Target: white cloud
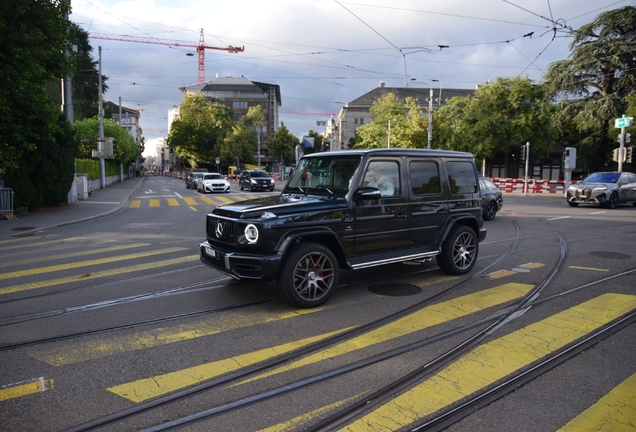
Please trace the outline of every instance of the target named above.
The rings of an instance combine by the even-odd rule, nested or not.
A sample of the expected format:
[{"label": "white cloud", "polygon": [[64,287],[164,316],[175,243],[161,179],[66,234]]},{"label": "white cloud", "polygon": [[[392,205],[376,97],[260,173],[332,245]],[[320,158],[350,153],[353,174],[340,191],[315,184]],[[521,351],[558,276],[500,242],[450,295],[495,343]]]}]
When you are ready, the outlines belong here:
[{"label": "white cloud", "polygon": [[[341,106],[369,91],[383,81],[389,86],[403,86],[411,76],[429,86],[433,78],[446,88],[471,88],[490,79],[523,75],[538,81],[551,62],[568,58],[570,38],[554,37],[552,20],[558,22],[557,27],[570,26],[576,28],[591,21],[602,11],[624,6],[629,3],[609,0],[528,0],[520,1],[472,0],[448,0],[441,2],[406,0],[360,0],[355,2],[324,0],[270,0],[266,2],[245,0],[185,1],[177,3],[165,0],[79,0],[74,3],[71,18],[90,33],[123,34],[190,41],[198,45],[199,31],[203,27],[206,46],[245,46],[245,52],[236,54],[213,50],[205,51],[205,75],[207,81],[216,76],[244,76],[252,80],[280,84],[282,97],[281,119],[292,132],[301,135],[312,129],[317,130],[316,116],[283,114],[283,110],[338,111]],[[197,56],[186,56],[194,48],[170,48],[166,46],[91,39],[92,46],[103,46],[103,73],[109,78],[106,99],[116,101],[120,95],[126,106],[144,108],[141,119],[146,138],[166,135],[148,130],[167,127],[167,110],[181,102],[182,95],[178,87],[197,83]]]}]

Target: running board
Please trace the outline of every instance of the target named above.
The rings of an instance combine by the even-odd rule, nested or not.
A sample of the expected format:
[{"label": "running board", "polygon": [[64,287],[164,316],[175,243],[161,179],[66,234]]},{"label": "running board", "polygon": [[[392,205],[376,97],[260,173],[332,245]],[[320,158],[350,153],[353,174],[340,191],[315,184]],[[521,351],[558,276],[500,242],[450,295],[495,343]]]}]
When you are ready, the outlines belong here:
[{"label": "running board", "polygon": [[374,261],[366,262],[358,264],[350,264],[351,268],[354,270],[362,269],[382,265],[407,261],[424,260],[431,260],[435,256],[439,255],[439,251],[432,251],[434,252],[429,252],[417,254],[402,256]]}]

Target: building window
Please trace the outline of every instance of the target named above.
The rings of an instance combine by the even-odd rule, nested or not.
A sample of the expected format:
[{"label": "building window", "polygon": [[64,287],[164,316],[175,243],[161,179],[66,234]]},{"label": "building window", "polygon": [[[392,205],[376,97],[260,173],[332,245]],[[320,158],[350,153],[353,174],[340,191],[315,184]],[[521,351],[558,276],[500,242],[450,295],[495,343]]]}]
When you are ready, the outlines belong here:
[{"label": "building window", "polygon": [[360,118],[360,123],[361,125],[364,124],[364,118]]},{"label": "building window", "polygon": [[354,118],[354,124],[358,124],[358,118]]},{"label": "building window", "polygon": [[232,103],[232,107],[235,109],[247,109],[248,107],[248,102],[244,101],[235,101]]}]

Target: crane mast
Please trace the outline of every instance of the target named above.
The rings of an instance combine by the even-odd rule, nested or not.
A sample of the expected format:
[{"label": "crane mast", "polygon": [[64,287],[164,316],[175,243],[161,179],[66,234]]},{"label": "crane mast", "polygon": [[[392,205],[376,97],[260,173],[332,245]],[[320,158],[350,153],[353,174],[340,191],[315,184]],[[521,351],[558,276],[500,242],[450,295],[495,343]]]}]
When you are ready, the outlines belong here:
[{"label": "crane mast", "polygon": [[245,47],[235,47],[231,45],[227,47],[218,47],[205,45],[203,29],[200,29],[200,35],[198,45],[192,42],[179,40],[162,39],[150,37],[122,35],[115,35],[96,33],[89,34],[89,38],[98,39],[120,41],[141,43],[165,45],[166,46],[196,48],[198,59],[198,82],[201,83],[205,82],[205,68],[204,64],[205,58],[205,50],[208,49],[227,51],[231,53],[243,52]]}]

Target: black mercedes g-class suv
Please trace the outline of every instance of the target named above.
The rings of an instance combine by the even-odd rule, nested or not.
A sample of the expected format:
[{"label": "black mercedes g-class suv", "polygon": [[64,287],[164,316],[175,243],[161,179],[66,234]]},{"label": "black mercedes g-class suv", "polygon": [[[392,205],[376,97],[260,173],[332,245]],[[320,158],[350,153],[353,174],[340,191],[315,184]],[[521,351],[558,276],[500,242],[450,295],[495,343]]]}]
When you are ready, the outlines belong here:
[{"label": "black mercedes g-class suv", "polygon": [[410,149],[369,149],[318,153],[305,156],[300,161],[281,194],[217,207],[206,218],[206,241],[200,244],[200,258],[204,264],[239,279],[275,280],[282,297],[299,307],[315,307],[327,301],[337,286],[340,269],[355,270],[391,263],[435,258],[440,268],[447,273],[458,275],[471,271],[478,257],[479,242],[485,239],[486,230],[483,226],[478,174],[472,154],[451,151]]}]

